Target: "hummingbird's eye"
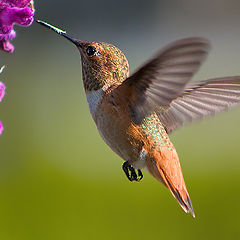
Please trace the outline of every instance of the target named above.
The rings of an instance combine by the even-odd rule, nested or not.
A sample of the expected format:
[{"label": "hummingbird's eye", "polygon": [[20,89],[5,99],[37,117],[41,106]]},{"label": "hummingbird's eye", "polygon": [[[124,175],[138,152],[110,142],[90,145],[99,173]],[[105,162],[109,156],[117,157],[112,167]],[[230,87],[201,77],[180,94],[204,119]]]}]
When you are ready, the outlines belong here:
[{"label": "hummingbird's eye", "polygon": [[94,47],[90,46],[88,48],[87,46],[86,52],[88,56],[92,56],[93,55],[96,53],[96,49]]}]

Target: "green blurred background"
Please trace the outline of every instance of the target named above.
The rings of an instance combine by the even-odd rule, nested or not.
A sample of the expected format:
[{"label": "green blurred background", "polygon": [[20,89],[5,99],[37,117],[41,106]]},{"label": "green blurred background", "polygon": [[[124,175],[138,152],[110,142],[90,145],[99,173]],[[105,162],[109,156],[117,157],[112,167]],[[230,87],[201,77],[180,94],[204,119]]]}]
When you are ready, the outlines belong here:
[{"label": "green blurred background", "polygon": [[[146,172],[141,183],[129,183],[121,169],[122,160],[109,149],[100,137],[88,110],[83,88],[79,54],[76,48],[68,41],[34,23],[31,27],[27,29],[16,27],[18,37],[13,41],[16,49],[13,54],[1,54],[0,65],[6,64],[6,68],[0,79],[7,84],[7,94],[0,106],[0,117],[6,129],[0,139],[0,239],[9,240],[32,239],[36,240],[59,239],[192,239],[238,239],[240,235],[239,219],[240,175],[240,107],[201,122],[176,131],[171,137],[178,151],[185,178],[195,211],[196,219],[184,213],[168,191]],[[36,17],[68,30],[69,34],[84,40],[95,40],[113,43],[126,53],[132,72],[168,42],[181,38],[191,36],[201,36],[210,39],[213,46],[210,56],[194,79],[203,79],[221,76],[240,74],[240,2],[236,0],[189,0],[171,1],[167,0],[129,1],[94,0],[82,1],[45,0],[35,2],[37,12]]]}]

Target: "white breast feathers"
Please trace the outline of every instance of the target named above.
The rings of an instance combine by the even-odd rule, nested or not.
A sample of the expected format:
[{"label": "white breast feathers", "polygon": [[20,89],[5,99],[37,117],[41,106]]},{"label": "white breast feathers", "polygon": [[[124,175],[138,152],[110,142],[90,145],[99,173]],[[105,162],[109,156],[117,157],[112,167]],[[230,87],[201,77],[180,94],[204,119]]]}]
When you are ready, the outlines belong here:
[{"label": "white breast feathers", "polygon": [[105,93],[103,89],[101,89],[94,91],[95,90],[86,93],[86,95],[90,111],[93,118],[94,118],[95,113],[97,108],[103,97]]}]

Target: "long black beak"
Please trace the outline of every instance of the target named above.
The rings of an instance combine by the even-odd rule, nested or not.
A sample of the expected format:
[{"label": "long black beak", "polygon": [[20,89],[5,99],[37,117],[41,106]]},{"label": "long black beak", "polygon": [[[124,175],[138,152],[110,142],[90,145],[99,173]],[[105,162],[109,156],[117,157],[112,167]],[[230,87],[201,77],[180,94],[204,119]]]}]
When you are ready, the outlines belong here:
[{"label": "long black beak", "polygon": [[64,37],[73,43],[78,47],[82,47],[81,42],[76,39],[70,36],[66,33],[66,31],[60,29],[52,25],[40,20],[36,20],[36,22],[42,25],[47,28],[52,30],[60,35]]}]

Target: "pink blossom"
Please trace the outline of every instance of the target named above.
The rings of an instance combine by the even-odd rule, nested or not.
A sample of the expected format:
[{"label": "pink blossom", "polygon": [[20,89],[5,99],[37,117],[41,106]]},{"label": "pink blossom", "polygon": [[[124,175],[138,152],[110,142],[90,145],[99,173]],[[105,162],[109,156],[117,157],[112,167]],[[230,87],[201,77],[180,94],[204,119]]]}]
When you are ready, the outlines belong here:
[{"label": "pink blossom", "polygon": [[4,129],[2,122],[0,120],[0,135],[1,135]]},{"label": "pink blossom", "polygon": [[6,86],[4,85],[5,84],[0,81],[0,103],[5,95],[5,92]]},{"label": "pink blossom", "polygon": [[0,0],[0,49],[1,49],[7,52],[12,52],[14,51],[14,47],[10,42],[16,35],[15,31],[13,29],[14,24],[15,24],[26,27],[31,25],[34,19],[33,17],[34,15],[34,11],[33,0]]},{"label": "pink blossom", "polygon": [[[5,89],[6,89],[5,85],[1,82],[0,83],[0,102],[1,102],[5,94]],[[2,122],[0,120],[0,135],[1,135],[4,129]],[[5,67],[6,66],[2,66],[0,69],[0,75],[2,72]]]}]

